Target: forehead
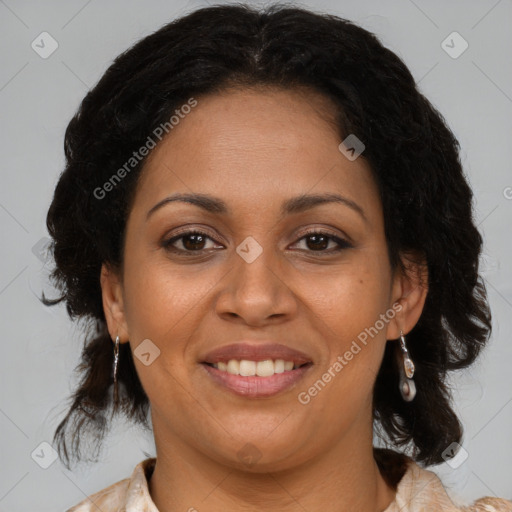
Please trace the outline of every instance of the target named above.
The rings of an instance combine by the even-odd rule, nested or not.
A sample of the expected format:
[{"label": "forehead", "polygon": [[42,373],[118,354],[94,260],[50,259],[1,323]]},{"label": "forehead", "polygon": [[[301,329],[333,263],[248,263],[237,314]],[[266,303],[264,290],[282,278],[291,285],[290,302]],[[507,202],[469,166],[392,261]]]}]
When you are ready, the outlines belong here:
[{"label": "forehead", "polygon": [[303,193],[341,192],[368,206],[379,197],[369,166],[363,157],[351,162],[337,149],[343,137],[335,123],[334,106],[330,100],[319,94],[301,90],[277,90],[246,89],[226,91],[222,93],[197,98],[197,104],[169,133],[148,156],[138,187],[136,203],[158,201],[173,192],[198,192],[227,198],[227,202],[247,208],[250,200],[256,209],[265,203],[282,202],[285,198]]}]

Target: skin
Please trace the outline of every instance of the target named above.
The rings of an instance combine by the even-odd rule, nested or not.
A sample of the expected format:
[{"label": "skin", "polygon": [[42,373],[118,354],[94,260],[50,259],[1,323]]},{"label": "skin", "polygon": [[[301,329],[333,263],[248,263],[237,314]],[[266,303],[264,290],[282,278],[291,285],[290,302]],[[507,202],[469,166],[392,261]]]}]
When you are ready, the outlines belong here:
[{"label": "skin", "polygon": [[[372,390],[387,340],[397,340],[402,329],[406,335],[419,320],[426,296],[425,278],[413,264],[407,274],[392,270],[388,260],[381,201],[368,164],[362,157],[350,162],[338,149],[341,139],[330,118],[328,100],[314,93],[296,90],[244,89],[198,98],[198,104],[149,155],[128,219],[122,271],[103,266],[101,278],[105,314],[111,336],[130,343],[132,353],[145,338],[156,345],[161,353],[148,367],[134,356],[137,372],[150,401],[158,463],[148,485],[153,500],[161,512],[197,511],[333,511],[348,510],[383,511],[396,495],[381,476],[372,454]],[[243,339],[279,342],[307,353],[314,363],[307,376],[296,387],[271,398],[253,399],[236,396],[215,384],[198,361],[208,350]],[[308,389],[348,349],[359,334],[397,303],[403,308],[306,406],[298,401],[297,394]],[[366,218],[344,204],[329,202],[302,212],[280,216],[281,202],[300,194],[338,193],[360,205]],[[208,194],[222,199],[230,210],[227,214],[210,213],[186,202],[171,202],[146,215],[161,200],[177,192]],[[209,237],[202,244],[188,238],[177,240],[173,246],[193,255],[179,255],[161,246],[181,228],[199,229]],[[353,246],[332,253],[338,245],[331,239],[322,249],[303,233],[311,227],[349,241]],[[264,250],[250,265],[235,250],[250,235]],[[248,465],[237,454],[248,442],[260,454],[256,464]]]}]

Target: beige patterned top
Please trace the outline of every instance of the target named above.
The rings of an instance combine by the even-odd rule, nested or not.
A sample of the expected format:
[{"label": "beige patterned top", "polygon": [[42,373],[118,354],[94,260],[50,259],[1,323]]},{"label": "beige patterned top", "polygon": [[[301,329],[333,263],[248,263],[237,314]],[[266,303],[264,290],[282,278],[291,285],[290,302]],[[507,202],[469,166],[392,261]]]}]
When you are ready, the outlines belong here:
[{"label": "beige patterned top", "polygon": [[[504,499],[487,497],[479,499],[471,505],[456,504],[450,499],[437,475],[430,471],[422,468],[409,458],[407,470],[398,485],[395,500],[382,512],[512,512],[512,502]],[[159,512],[151,498],[148,488],[148,481],[154,468],[156,458],[148,458],[136,465],[130,478],[122,480],[90,496],[65,512]]]}]

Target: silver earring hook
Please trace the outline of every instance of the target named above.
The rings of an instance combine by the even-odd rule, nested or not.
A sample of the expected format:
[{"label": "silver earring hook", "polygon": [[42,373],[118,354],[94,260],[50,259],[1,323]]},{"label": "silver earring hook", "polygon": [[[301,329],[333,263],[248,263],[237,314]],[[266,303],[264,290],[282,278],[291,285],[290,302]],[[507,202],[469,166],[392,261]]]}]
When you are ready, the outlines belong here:
[{"label": "silver earring hook", "polygon": [[403,356],[403,360],[404,370],[407,378],[411,379],[414,375],[415,370],[415,366],[409,355],[408,349],[407,349],[403,332],[401,329],[400,334],[400,345],[402,352]]},{"label": "silver earring hook", "polygon": [[117,375],[119,355],[119,347],[120,339],[118,335],[116,337],[114,349],[114,368],[113,372],[114,386],[113,392],[114,396],[114,403],[117,404],[118,402],[118,390]]}]

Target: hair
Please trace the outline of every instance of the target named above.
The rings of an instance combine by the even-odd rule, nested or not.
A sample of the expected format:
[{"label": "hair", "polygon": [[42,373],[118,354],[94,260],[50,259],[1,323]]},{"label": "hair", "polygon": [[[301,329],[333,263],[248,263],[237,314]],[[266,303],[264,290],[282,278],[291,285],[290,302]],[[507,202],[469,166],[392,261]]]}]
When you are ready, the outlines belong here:
[{"label": "hair", "polygon": [[117,413],[148,428],[149,400],[139,380],[128,343],[121,343],[119,373],[121,403],[119,407],[111,401],[113,348],[102,305],[100,274],[102,263],[121,270],[126,222],[146,158],[142,158],[102,199],[94,192],[103,186],[171,115],[192,98],[219,93],[231,87],[307,88],[331,100],[336,109],[338,130],[345,136],[355,134],[365,145],[364,153],[380,191],[390,267],[406,270],[403,254],[421,254],[428,268],[428,291],[422,315],[407,337],[409,352],[415,364],[417,393],[413,402],[404,402],[398,389],[399,373],[395,355],[396,343],[387,343],[373,393],[374,425],[389,442],[426,465],[444,462],[443,451],[453,442],[460,442],[464,430],[452,407],[447,373],[472,365],[491,333],[491,320],[485,286],[478,272],[482,238],[473,220],[472,193],[461,165],[458,142],[438,110],[420,93],[408,68],[396,54],[383,46],[375,35],[346,19],[279,4],[259,10],[240,4],[201,8],[163,26],[118,56],[97,83],[86,95],[66,129],[64,145],[66,162],[46,218],[55,264],[51,276],[60,294],[56,299],[42,298],[48,306],[64,301],[70,318],[89,322],[80,363],[75,370],[82,377],[72,396],[68,412],[53,435],[58,451],[68,468],[70,459],[83,460],[81,445],[88,435],[100,446],[107,428],[106,412]]}]

